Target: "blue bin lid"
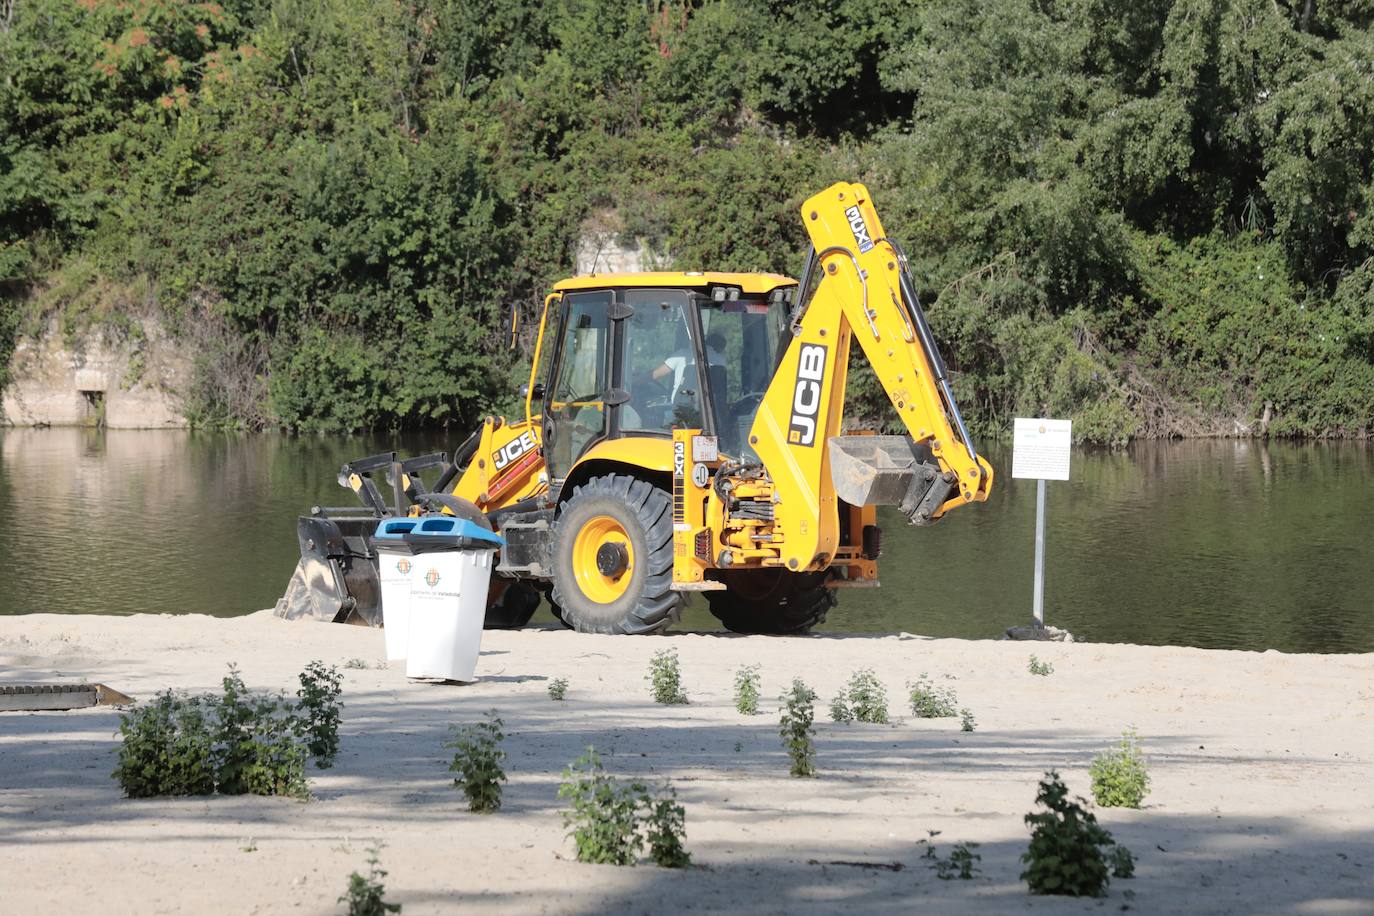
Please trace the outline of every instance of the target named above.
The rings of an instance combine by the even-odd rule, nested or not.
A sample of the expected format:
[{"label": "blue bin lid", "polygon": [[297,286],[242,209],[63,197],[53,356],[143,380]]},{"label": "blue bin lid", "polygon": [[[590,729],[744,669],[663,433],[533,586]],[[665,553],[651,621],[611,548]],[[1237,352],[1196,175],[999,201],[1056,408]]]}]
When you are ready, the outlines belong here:
[{"label": "blue bin lid", "polygon": [[374,533],[374,539],[391,540],[401,540],[404,535],[413,532],[420,519],[408,518],[388,518],[381,521]]},{"label": "blue bin lid", "polygon": [[400,535],[407,543],[418,545],[426,544],[493,549],[505,545],[504,539],[472,520],[449,515],[432,515],[408,520],[419,522],[411,530]]}]

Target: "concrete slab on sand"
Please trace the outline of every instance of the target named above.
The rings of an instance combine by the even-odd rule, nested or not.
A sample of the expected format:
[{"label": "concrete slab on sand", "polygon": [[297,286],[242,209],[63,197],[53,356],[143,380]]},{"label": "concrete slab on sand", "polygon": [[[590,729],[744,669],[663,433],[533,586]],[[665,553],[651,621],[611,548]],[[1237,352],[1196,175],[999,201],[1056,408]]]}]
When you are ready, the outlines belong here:
[{"label": "concrete slab on sand", "polygon": [[[113,780],[118,712],[108,709],[0,715],[0,909],[17,913],[329,913],[373,842],[382,842],[388,894],[409,915],[465,910],[484,913],[837,912],[1084,913],[1088,912],[1337,914],[1374,913],[1374,656],[1304,656],[1110,645],[937,640],[905,636],[773,638],[691,634],[659,638],[596,637],[551,630],[487,633],[476,686],[410,685],[399,665],[379,670],[381,631],[280,621],[262,613],[243,618],[57,616],[0,617],[0,682],[90,679],[142,698],[166,687],[214,690],[227,662],[236,660],[250,686],[290,690],[306,661],[365,659],[373,668],[346,671],[341,755],[334,769],[311,773],[312,802],[254,798],[126,800]],[[1088,793],[1088,761],[1132,725],[1139,729],[1154,781],[1143,811],[1099,810],[1099,818],[1138,858],[1137,878],[1114,883],[1105,902],[1030,897],[1018,878],[1037,779],[1057,767],[1075,792]],[[561,769],[591,743],[615,774],[673,782],[687,811],[688,845],[697,867],[683,871],[579,865],[564,834],[556,792]],[[730,697],[734,669],[745,662],[761,664],[766,699],[800,675],[819,692],[818,715],[854,669],[870,666],[887,685],[893,717],[903,717],[902,684],[924,672],[953,689],[977,718],[978,732],[961,733],[957,720],[904,720],[890,727],[818,722],[818,779],[789,779],[776,732],[776,702],[752,719],[735,714]],[[450,783],[443,743],[450,724],[472,721],[492,707],[506,720],[509,783],[501,813],[468,814]],[[982,876],[972,881],[941,881],[923,864],[917,843],[934,829],[942,854],[960,842],[980,842]],[[690,706],[652,705],[643,676],[651,653],[668,645],[679,650]],[[1025,668],[1031,651],[1055,665],[1052,677],[1032,677]],[[569,679],[567,702],[548,700],[547,680]],[[826,864],[838,862],[904,863],[901,871]]]}]

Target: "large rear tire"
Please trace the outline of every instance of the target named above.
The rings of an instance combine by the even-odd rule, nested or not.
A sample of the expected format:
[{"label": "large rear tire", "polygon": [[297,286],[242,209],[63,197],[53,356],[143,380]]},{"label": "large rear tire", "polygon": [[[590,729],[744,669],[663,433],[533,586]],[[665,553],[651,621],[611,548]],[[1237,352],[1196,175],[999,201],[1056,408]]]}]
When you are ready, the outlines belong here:
[{"label": "large rear tire", "polygon": [[610,634],[649,634],[662,632],[680,619],[684,597],[672,589],[673,547],[671,499],[663,489],[628,475],[613,474],[594,478],[581,485],[564,504],[553,528],[553,584],[549,600],[559,608],[561,621],[579,632]]},{"label": "large rear tire", "polygon": [[836,603],[833,590],[825,587],[825,573],[795,573],[778,569],[725,571],[720,576],[727,586],[725,591],[708,591],[704,593],[711,613],[729,630],[740,633],[778,635],[793,635],[805,633],[825,620],[828,612]]}]

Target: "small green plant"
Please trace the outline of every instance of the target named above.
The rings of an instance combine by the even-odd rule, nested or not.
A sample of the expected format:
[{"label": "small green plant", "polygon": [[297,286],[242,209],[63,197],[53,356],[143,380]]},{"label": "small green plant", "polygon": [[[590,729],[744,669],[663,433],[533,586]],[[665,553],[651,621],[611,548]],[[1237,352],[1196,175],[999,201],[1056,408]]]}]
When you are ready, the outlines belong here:
[{"label": "small green plant", "polygon": [[908,681],[909,703],[913,714],[919,718],[944,718],[958,715],[957,697],[952,689],[936,687],[930,680],[927,674],[922,673],[914,683]]},{"label": "small green plant", "polygon": [[1098,805],[1105,807],[1139,808],[1148,791],[1150,781],[1145,761],[1140,749],[1138,736],[1134,729],[1128,729],[1123,734],[1119,745],[1095,756],[1090,765],[1090,774],[1092,782],[1092,793]]},{"label": "small green plant", "polygon": [[310,754],[315,757],[316,765],[322,769],[331,767],[339,749],[338,729],[341,704],[338,699],[341,692],[342,677],[336,667],[326,667],[322,661],[317,660],[309,663],[299,677],[301,687],[297,692],[300,724],[304,734]]},{"label": "small green plant", "polygon": [[685,831],[685,809],[677,803],[675,791],[669,786],[665,786],[664,793],[655,798],[644,797],[647,810],[644,820],[650,857],[659,866],[669,868],[682,868],[690,865],[691,856],[684,847]]},{"label": "small green plant", "polygon": [[854,721],[854,714],[848,704],[846,692],[842,689],[832,700],[829,705],[829,715],[834,722],[843,724]]},{"label": "small green plant", "polygon": [[886,689],[871,669],[860,669],[852,674],[845,691],[849,705],[856,721],[875,724],[887,724],[889,720]]},{"label": "small green plant", "polygon": [[1048,676],[1054,672],[1054,667],[1052,663],[1046,662],[1042,662],[1036,655],[1032,654],[1029,659],[1028,668],[1030,674],[1038,676]]},{"label": "small green plant", "polygon": [[253,694],[246,688],[235,665],[230,665],[230,672],[222,681],[223,693],[219,701],[215,743],[217,751],[217,790],[224,794],[284,795],[302,798],[309,797],[304,772],[307,749],[301,742],[296,708],[282,695]]},{"label": "small green plant", "polygon": [[1134,877],[1135,860],[1133,854],[1126,847],[1119,845],[1113,845],[1107,857],[1112,877],[1120,879],[1129,879]]},{"label": "small green plant", "polygon": [[592,746],[587,751],[565,770],[557,796],[570,802],[570,810],[564,812],[564,826],[571,828],[569,835],[574,841],[577,861],[596,864],[633,865],[644,840],[639,831],[638,813],[647,791],[641,783],[623,784],[605,773],[599,756]]},{"label": "small green plant", "polygon": [[781,696],[780,734],[784,748],[791,762],[790,775],[796,777],[810,777],[815,775],[814,761],[815,751],[813,737],[814,707],[815,693],[801,679],[794,679],[791,688]]},{"label": "small green plant", "polygon": [[964,843],[956,845],[948,858],[939,858],[933,839],[942,831],[928,830],[928,838],[918,841],[918,845],[926,846],[922,857],[929,862],[929,867],[935,870],[938,878],[942,880],[951,880],[957,878],[961,880],[970,880],[979,874],[977,863],[981,861],[981,856],[973,851],[981,844],[975,843]]},{"label": "small green plant", "polygon": [[680,705],[689,703],[687,697],[682,690],[680,668],[676,649],[657,650],[651,660],[649,671],[645,678],[651,683],[651,695],[655,702],[667,705]]},{"label": "small green plant", "polygon": [[251,837],[248,837],[241,840],[242,844],[240,848],[242,852],[249,853],[256,852],[258,848],[255,838]]},{"label": "small green plant", "polygon": [[309,797],[304,772],[306,749],[301,740],[296,707],[282,695],[258,695],[249,692],[233,664],[223,682],[223,695],[188,696],[167,691],[158,695],[152,703],[121,715],[120,733],[123,737],[114,776],[130,798],[164,795],[249,794]]},{"label": "small green plant", "polygon": [[971,732],[975,731],[976,721],[971,711],[966,708],[962,708],[959,712],[961,721],[961,730],[964,732]]},{"label": "small green plant", "polygon": [[736,711],[743,715],[753,716],[759,713],[759,703],[761,686],[760,665],[742,666],[736,671],[734,685],[734,700]]},{"label": "small green plant", "polygon": [[1027,866],[1020,877],[1027,882],[1032,893],[1077,896],[1103,896],[1110,880],[1108,861],[1121,856],[1109,831],[1099,825],[1094,815],[1085,809],[1084,799],[1069,800],[1067,788],[1057,772],[1049,771],[1040,783],[1036,802],[1046,810],[1028,813],[1023,820],[1033,829],[1028,851],[1020,858]]},{"label": "small green plant", "polygon": [[365,670],[369,667],[367,662],[360,658],[351,658],[346,660],[343,667],[346,669],[356,669]]},{"label": "small green plant", "polygon": [[168,690],[157,695],[152,702],[121,714],[118,734],[122,736],[114,777],[129,798],[200,795],[213,794],[216,786],[216,757],[212,732],[215,711],[212,697],[187,697]]},{"label": "small green plant", "polygon": [[566,695],[569,682],[566,678],[555,678],[548,684],[548,694],[551,699],[555,701],[565,701]]},{"label": "small green plant", "polygon": [[462,789],[472,812],[489,813],[500,809],[502,797],[502,782],[508,781],[500,762],[506,758],[506,753],[499,746],[504,737],[502,721],[493,709],[486,713],[487,721],[453,728],[454,738],[443,746],[455,751],[449,770],[455,774],[454,785]]},{"label": "small green plant", "polygon": [[389,903],[385,901],[385,888],[382,880],[388,873],[379,866],[380,845],[370,846],[368,859],[369,871],[365,876],[355,871],[350,875],[348,889],[337,901],[348,905],[348,916],[383,916],[387,913],[399,913],[402,909],[401,904]]}]

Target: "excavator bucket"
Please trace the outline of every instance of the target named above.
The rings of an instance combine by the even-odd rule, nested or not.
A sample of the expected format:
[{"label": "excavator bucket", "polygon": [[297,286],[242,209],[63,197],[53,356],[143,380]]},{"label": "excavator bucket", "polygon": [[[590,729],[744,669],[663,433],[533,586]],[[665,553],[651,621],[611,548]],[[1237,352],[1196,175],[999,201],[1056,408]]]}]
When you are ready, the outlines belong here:
[{"label": "excavator bucket", "polygon": [[839,498],[854,506],[895,505],[915,524],[929,523],[953,487],[952,475],[942,475],[927,447],[917,445],[909,436],[836,436],[828,440],[832,483]]},{"label": "excavator bucket", "polygon": [[298,521],[298,536],[301,558],[284,595],[276,604],[275,615],[288,619],[310,618],[328,622],[352,623],[379,627],[382,622],[379,579],[370,536],[378,521],[372,518],[332,519],[315,516],[301,516]]}]

